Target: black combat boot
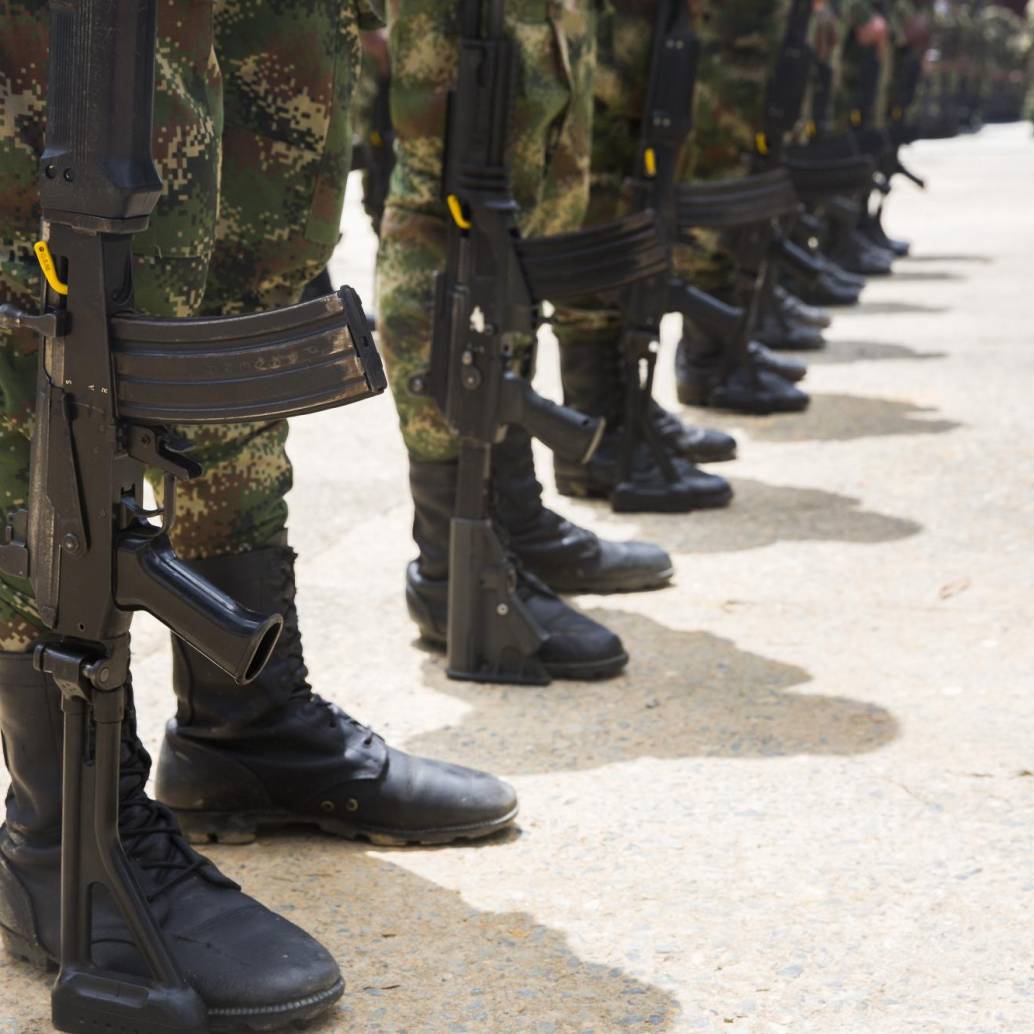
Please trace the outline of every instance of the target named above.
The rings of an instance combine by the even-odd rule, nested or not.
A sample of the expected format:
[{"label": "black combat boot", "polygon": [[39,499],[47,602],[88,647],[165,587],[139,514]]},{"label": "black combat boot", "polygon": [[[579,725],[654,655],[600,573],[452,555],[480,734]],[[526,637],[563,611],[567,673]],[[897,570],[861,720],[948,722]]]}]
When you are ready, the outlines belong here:
[{"label": "black combat boot", "polygon": [[787,272],[786,283],[796,296],[811,305],[824,306],[849,306],[857,304],[867,282],[864,276],[848,272],[830,258],[824,251],[812,249],[812,257],[821,264],[822,270],[817,278],[806,279]]},{"label": "black combat boot", "polygon": [[[673,416],[651,400],[649,412],[662,447],[667,449],[674,478],[667,477],[649,447],[640,440],[633,454],[631,476],[622,480],[621,461],[625,440],[625,391],[621,356],[617,343],[566,342],[559,348],[565,404],[583,413],[604,418],[608,427],[594,456],[586,465],[556,457],[554,465],[558,493],[568,496],[609,499],[615,512],[679,512],[727,506],[732,497],[732,488],[724,478],[698,470],[675,445],[677,440],[684,448],[693,436],[691,428],[672,426]],[[735,451],[735,440],[721,432],[704,429],[695,446],[706,455],[727,457]]]},{"label": "black combat boot", "polygon": [[314,693],[307,680],[295,603],[294,552],[284,543],[245,553],[192,562],[192,566],[218,587],[251,609],[284,615],[284,627],[272,657],[259,677],[243,688],[173,635],[173,681],[178,702],[177,717],[168,724],[156,776],[156,796],[173,810],[191,839],[243,843],[253,841],[260,827],[302,824],[351,839],[361,837],[382,845],[433,844],[484,837],[512,823],[518,808],[513,788],[493,776],[451,764],[414,757],[387,745],[381,737]]},{"label": "black combat boot", "polygon": [[[144,794],[151,761],[136,735],[131,693],[127,689],[127,716],[122,729],[119,832],[130,863],[183,976],[206,1004],[211,1031],[266,1031],[294,1025],[327,1011],[344,991],[338,967],[327,952],[301,929],[257,903],[187,844],[170,812]],[[31,654],[0,654],[0,725],[10,783],[5,824],[0,830],[0,936],[9,952],[43,969],[54,968],[59,953],[62,738],[61,695],[54,682],[34,669]],[[149,978],[150,974],[119,914],[106,894],[94,897],[93,960],[98,967]]]},{"label": "black combat boot", "polygon": [[659,588],[669,583],[674,573],[671,557],[661,547],[633,541],[622,543],[603,540],[590,531],[577,526],[542,504],[542,487],[536,477],[530,437],[523,428],[511,424],[503,441],[494,447],[492,480],[496,521],[505,532],[508,547],[523,566],[557,592],[584,593],[631,592]]},{"label": "black combat boot", "polygon": [[[445,647],[447,640],[450,523],[455,505],[458,468],[455,462],[421,462],[410,458],[410,484],[415,513],[413,535],[419,549],[419,557],[408,565],[406,575],[406,597],[409,613],[426,642]],[[628,658],[620,639],[606,628],[574,610],[537,577],[529,572],[515,559],[518,595],[548,637],[538,656],[550,675],[556,678],[593,679],[615,676],[626,666]],[[505,545],[506,532],[500,528],[500,536]]]},{"label": "black combat boot", "polygon": [[831,222],[830,237],[823,245],[823,249],[835,263],[847,272],[866,277],[883,276],[891,275],[894,257],[892,252],[873,243],[868,239],[855,226],[836,220]]},{"label": "black combat boot", "polygon": [[738,445],[734,437],[717,429],[687,424],[678,417],[654,401],[652,405],[651,414],[657,432],[673,452],[696,464],[732,461],[736,458]]},{"label": "black combat boot", "polygon": [[792,316],[801,322],[822,329],[828,329],[833,322],[832,314],[825,308],[809,305],[782,285],[777,285],[774,290],[776,296],[780,302]]},{"label": "black combat boot", "polygon": [[727,372],[724,368],[724,353],[729,344],[699,329],[688,320],[684,320],[684,333],[676,352],[675,366],[678,398],[684,404],[761,415],[779,412],[799,412],[808,407],[810,397],[795,385],[794,381],[803,377],[806,368],[787,357],[776,356],[754,341],[749,348],[750,368],[742,364]]},{"label": "black combat boot", "polygon": [[777,287],[762,311],[754,332],[755,339],[768,347],[778,350],[812,351],[824,348],[826,343],[820,327],[813,323],[804,321],[797,313],[788,293]]},{"label": "black combat boot", "polygon": [[863,236],[878,247],[888,250],[897,258],[907,257],[912,249],[909,241],[889,237],[884,228],[882,218],[882,207],[874,214],[865,207],[858,228]]}]

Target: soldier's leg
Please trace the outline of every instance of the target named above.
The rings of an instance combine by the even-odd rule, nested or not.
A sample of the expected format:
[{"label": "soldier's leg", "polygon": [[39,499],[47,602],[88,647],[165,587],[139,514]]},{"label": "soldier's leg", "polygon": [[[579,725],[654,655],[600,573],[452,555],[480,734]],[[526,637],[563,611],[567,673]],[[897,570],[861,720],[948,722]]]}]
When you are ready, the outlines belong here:
[{"label": "soldier's leg", "polygon": [[[380,335],[411,466],[410,484],[415,506],[414,533],[421,555],[407,570],[407,597],[412,615],[426,638],[443,642],[448,571],[448,536],[456,489],[456,442],[424,387],[430,356],[434,274],[445,267],[448,216],[440,195],[447,95],[455,80],[459,39],[459,6],[427,0],[397,0],[389,5],[389,43],[392,61],[391,107],[396,134],[397,161],[382,229],[378,268],[378,314]],[[545,5],[520,2],[507,5],[507,25],[518,50],[517,87],[507,146],[513,191],[521,209],[522,229],[529,234],[548,234],[578,227],[585,211],[592,107],[591,93],[594,50],[594,4]],[[495,450],[493,480],[496,520],[504,527],[511,550],[538,575],[564,589],[615,591],[658,584],[667,579],[671,563],[663,551],[632,544],[605,543],[543,507],[527,436],[512,428],[503,447]],[[585,662],[611,671],[623,665],[624,652],[618,639],[528,583],[533,610],[551,637],[540,657],[559,676]],[[564,638],[552,632],[564,624],[571,630]]]},{"label": "soldier's leg", "polygon": [[[682,175],[688,182],[737,179],[749,175],[757,149],[757,139],[764,127],[764,95],[786,24],[787,4],[782,0],[704,0],[698,22],[701,47],[692,145]],[[680,402],[765,412],[801,410],[809,400],[790,380],[803,376],[803,367],[773,355],[757,342],[750,342],[750,374],[744,365],[729,368],[723,358],[732,343],[686,320],[676,359],[676,376]],[[681,274],[722,301],[743,301],[735,259],[722,234],[698,230],[695,245],[678,249],[677,265]]]},{"label": "soldier's leg", "polygon": [[[589,205],[584,226],[604,225],[628,213],[623,181],[635,171],[649,79],[656,17],[655,5],[618,3],[602,13],[598,21],[598,55],[595,81]],[[607,419],[608,430],[595,459],[587,465],[556,462],[557,486],[562,495],[610,495],[616,482],[624,434],[626,395],[622,342],[624,323],[621,311],[610,300],[589,298],[579,305],[557,305],[552,324],[558,340],[565,402],[574,408]],[[649,448],[641,447],[632,479],[643,487],[643,496],[673,509],[677,500],[690,509],[728,498],[728,485],[723,479],[701,474],[685,461],[701,462],[728,459],[735,455],[735,441],[720,432],[686,426],[653,402],[650,416],[667,450],[677,479],[668,481]]]},{"label": "soldier's leg", "polygon": [[[331,832],[395,843],[448,841],[483,836],[511,823],[517,809],[512,788],[486,774],[407,756],[313,693],[306,678],[295,600],[294,554],[286,542],[286,501],[293,475],[285,449],[287,423],[275,421],[181,429],[204,475],[178,488],[173,540],[175,548],[212,582],[248,607],[284,614],[285,628],[264,671],[244,689],[173,635],[173,686],[178,703],[176,720],[168,725],[156,775],[156,796],[174,809],[189,837],[244,842],[264,824],[315,823]],[[141,301],[150,311],[228,313],[293,303],[314,271],[324,268],[337,241],[350,155],[349,110],[355,71],[359,17],[352,4],[334,0],[218,0],[215,10],[215,52],[225,88],[225,114],[208,124],[223,153],[218,225],[214,221],[216,176],[196,167],[179,168],[173,151],[165,187],[174,212],[154,223],[141,281]],[[211,210],[194,212],[194,240],[183,227],[186,212],[207,194]]]},{"label": "soldier's leg", "polygon": [[[246,1015],[263,1028],[273,1029],[323,1013],[342,995],[341,977],[332,958],[301,930],[249,899],[206,860],[193,853],[167,813],[144,795],[151,762],[137,736],[130,692],[121,750],[119,797],[122,838],[147,899],[162,897],[155,915],[176,961],[213,1016]],[[3,603],[0,666],[0,723],[11,782],[4,827],[0,831],[0,910],[5,916],[4,945],[15,954],[45,969],[59,952],[61,764],[61,694],[54,682],[35,670],[28,650],[39,628],[26,587],[4,580],[1,592]],[[172,313],[200,302],[207,252],[190,234],[214,215],[214,171],[217,166],[218,79],[211,55],[210,6],[167,0],[159,4],[159,32],[156,158],[168,186],[155,218],[155,232],[142,243],[141,280],[145,287],[151,273],[164,291],[150,293],[156,313]],[[4,6],[0,51],[0,235],[3,246],[0,299],[33,306],[38,275],[31,260],[31,243],[40,233],[34,170],[42,142],[47,51],[47,4],[41,0],[12,0]],[[0,490],[5,506],[25,503],[36,342],[16,333],[0,342],[4,464],[0,469]],[[117,972],[142,965],[110,901],[95,903],[93,962]],[[176,242],[177,254],[163,259],[155,241]],[[190,168],[180,164],[185,153],[192,156]]]}]

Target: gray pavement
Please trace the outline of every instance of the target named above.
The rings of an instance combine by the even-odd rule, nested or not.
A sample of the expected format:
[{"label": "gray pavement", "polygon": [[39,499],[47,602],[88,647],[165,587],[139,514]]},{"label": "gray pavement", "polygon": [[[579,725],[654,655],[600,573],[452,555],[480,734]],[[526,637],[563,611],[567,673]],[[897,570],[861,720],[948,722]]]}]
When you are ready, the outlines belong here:
[{"label": "gray pavement", "polygon": [[[298,484],[291,497],[292,540],[301,553],[301,615],[315,687],[408,749],[488,768],[513,780],[522,795],[520,832],[477,848],[385,850],[300,833],[210,852],[247,889],[320,937],[340,959],[349,989],[337,1013],[313,1032],[613,1032],[645,1030],[739,1034],[1007,1034],[1034,1030],[1034,834],[1034,599],[1034,356],[1030,312],[1034,291],[1034,148],[1027,125],[913,147],[908,160],[932,183],[927,195],[902,185],[888,210],[891,231],[916,240],[915,256],[835,322],[828,352],[816,357],[807,381],[815,402],[804,416],[714,420],[740,436],[742,460],[725,468],[738,492],[732,510],[684,517],[616,516],[593,504],[563,502],[565,512],[606,535],[652,538],[675,552],[677,584],[653,595],[578,598],[577,604],[618,631],[633,653],[627,675],[612,682],[517,689],[448,682],[440,657],[419,647],[401,601],[403,565],[411,553],[403,452],[388,398],[298,422],[291,437]],[[143,731],[152,748],[172,707],[165,635],[142,619],[134,639]],[[0,1034],[49,1031],[46,980],[0,958]],[[372,240],[352,197],[336,268],[369,296]],[[556,395],[555,354],[548,340],[542,350],[543,390]],[[670,325],[662,359],[661,393],[673,403]]]}]

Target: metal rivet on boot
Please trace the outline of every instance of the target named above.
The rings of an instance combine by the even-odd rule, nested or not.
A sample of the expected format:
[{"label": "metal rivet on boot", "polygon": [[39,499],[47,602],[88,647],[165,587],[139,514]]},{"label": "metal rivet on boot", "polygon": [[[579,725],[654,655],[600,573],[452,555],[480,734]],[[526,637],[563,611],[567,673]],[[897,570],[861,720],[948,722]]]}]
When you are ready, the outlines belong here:
[{"label": "metal rivet on boot", "polygon": [[326,800],[321,802],[321,809],[325,812],[329,813],[335,811],[335,805],[332,801]]},{"label": "metal rivet on boot", "polygon": [[350,812],[356,812],[359,808],[359,802],[353,798],[349,798],[346,802],[346,810]]}]

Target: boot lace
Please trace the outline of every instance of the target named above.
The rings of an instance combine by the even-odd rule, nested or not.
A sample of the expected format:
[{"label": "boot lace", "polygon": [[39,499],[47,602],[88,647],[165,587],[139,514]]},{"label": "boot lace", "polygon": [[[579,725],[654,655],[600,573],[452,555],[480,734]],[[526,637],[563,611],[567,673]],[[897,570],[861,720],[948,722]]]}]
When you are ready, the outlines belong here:
[{"label": "boot lace", "polygon": [[139,868],[152,875],[147,900],[152,902],[203,870],[207,878],[231,886],[237,886],[216,871],[209,861],[196,853],[188,844],[172,814],[163,806],[149,797],[144,791],[151,767],[151,758],[137,737],[134,710],[128,706],[123,726],[120,772],[120,803],[119,830],[124,849]]},{"label": "boot lace", "polygon": [[275,649],[278,659],[283,662],[285,669],[284,679],[290,682],[291,700],[297,700],[324,711],[329,725],[348,724],[362,737],[362,746],[370,747],[377,733],[350,716],[334,703],[326,700],[314,692],[308,680],[308,670],[305,663],[297,609],[294,567],[297,554],[290,547],[285,547],[280,554],[280,561],[276,566],[278,604],[284,620],[284,626]]}]

